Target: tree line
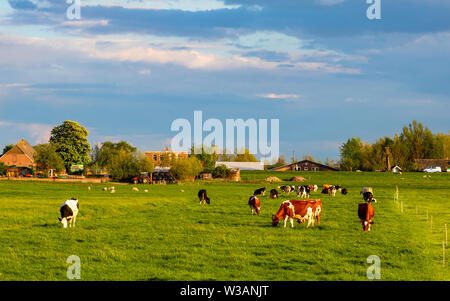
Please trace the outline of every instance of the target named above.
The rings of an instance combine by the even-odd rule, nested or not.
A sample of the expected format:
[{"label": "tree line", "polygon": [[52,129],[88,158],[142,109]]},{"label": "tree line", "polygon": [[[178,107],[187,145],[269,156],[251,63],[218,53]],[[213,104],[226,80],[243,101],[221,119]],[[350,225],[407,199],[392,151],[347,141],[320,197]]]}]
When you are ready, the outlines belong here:
[{"label": "tree line", "polygon": [[394,137],[384,137],[380,138],[373,143],[368,143],[364,142],[358,137],[352,137],[340,146],[341,166],[341,170],[356,171],[354,170],[375,171],[382,171],[389,170],[394,166],[398,166],[407,171],[414,171],[418,169],[415,159],[448,159],[450,156],[450,134],[440,133],[433,134],[430,129],[421,123],[415,120],[407,126],[404,126],[400,134],[395,133]]}]

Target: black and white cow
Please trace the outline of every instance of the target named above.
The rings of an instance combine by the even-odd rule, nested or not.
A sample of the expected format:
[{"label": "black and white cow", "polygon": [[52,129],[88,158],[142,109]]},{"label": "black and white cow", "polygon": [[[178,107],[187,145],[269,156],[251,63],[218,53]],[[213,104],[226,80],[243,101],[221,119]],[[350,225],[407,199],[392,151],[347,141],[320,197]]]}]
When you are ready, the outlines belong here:
[{"label": "black and white cow", "polygon": [[282,187],[278,187],[282,192],[287,193],[289,194],[291,191],[291,187],[289,186],[280,186]]},{"label": "black and white cow", "polygon": [[210,200],[207,195],[207,191],[203,189],[198,192],[198,196],[200,201],[200,204],[210,204]]},{"label": "black and white cow", "polygon": [[309,198],[310,196],[311,189],[310,187],[306,185],[302,185],[302,186],[297,187],[297,196],[304,198]]},{"label": "black and white cow", "polygon": [[75,228],[76,218],[79,211],[79,205],[78,200],[77,200],[73,198],[65,201],[60,208],[61,218],[58,218],[64,228],[67,228],[67,226],[72,227],[72,224]]},{"label": "black and white cow", "polygon": [[266,187],[255,190],[253,195],[255,196],[259,195],[263,195],[264,196],[266,192],[266,188],[264,188]]}]

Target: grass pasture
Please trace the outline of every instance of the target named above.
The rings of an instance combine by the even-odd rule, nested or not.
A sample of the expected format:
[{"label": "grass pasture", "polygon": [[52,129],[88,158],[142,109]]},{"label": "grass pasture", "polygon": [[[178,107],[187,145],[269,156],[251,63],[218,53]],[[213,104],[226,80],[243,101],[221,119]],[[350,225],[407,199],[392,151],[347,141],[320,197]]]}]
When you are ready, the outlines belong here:
[{"label": "grass pasture", "polygon": [[[241,172],[243,183],[213,182],[199,182],[176,185],[138,185],[140,192],[131,192],[131,186],[114,185],[117,193],[102,192],[102,186],[92,185],[93,190],[89,192],[86,184],[61,184],[30,182],[0,181],[0,280],[66,280],[67,259],[71,254],[81,257],[81,280],[238,280],[242,281],[277,280],[301,281],[306,280],[347,280],[366,281],[367,259],[370,255],[380,256],[382,280],[450,280],[450,268],[442,264],[442,243],[445,239],[444,224],[450,224],[450,174],[432,174],[430,178],[423,178],[423,173],[405,173],[401,175],[386,173],[304,172]],[[296,223],[294,228],[271,227],[271,217],[278,209],[282,201],[296,198],[292,193],[290,197],[281,195],[280,200],[271,200],[268,195],[261,198],[262,208],[261,216],[251,215],[247,202],[249,196],[255,189],[266,186],[269,191],[283,183],[264,183],[263,179],[273,175],[285,180],[297,175],[308,178],[307,184],[339,184],[350,190],[347,196],[339,194],[335,197],[312,193],[311,198],[320,198],[324,205],[320,226],[310,229]],[[357,206],[362,200],[359,191],[364,185],[373,187],[376,200],[374,223],[371,232],[363,233],[357,214]],[[79,198],[80,210],[76,228],[63,229],[57,220],[61,203],[71,197]],[[207,189],[212,205],[198,205],[197,193],[200,188]],[[393,202],[396,184],[399,188],[399,199],[403,204],[403,215],[399,204]],[[432,215],[433,229],[430,222]]]}]

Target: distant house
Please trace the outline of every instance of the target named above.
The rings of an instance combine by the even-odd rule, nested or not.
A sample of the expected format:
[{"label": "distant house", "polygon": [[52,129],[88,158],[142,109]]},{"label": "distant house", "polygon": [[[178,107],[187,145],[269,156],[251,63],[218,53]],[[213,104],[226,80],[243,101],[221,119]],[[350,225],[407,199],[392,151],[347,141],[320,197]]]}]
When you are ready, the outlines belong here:
[{"label": "distant house", "polygon": [[391,168],[391,172],[396,173],[402,173],[403,171],[399,166],[395,166]]},{"label": "distant house", "polygon": [[319,163],[308,160],[303,160],[298,162],[292,163],[286,165],[273,168],[269,169],[271,170],[276,171],[338,171],[338,169]]},{"label": "distant house", "polygon": [[0,162],[4,163],[7,166],[13,171],[16,177],[19,173],[23,174],[24,170],[25,171],[35,170],[36,164],[34,158],[36,152],[32,146],[27,141],[23,139],[16,145],[8,151],[2,156],[0,158]]},{"label": "distant house", "polygon": [[224,165],[228,168],[236,168],[240,170],[264,170],[264,162],[235,162],[221,161],[217,161],[215,166]]},{"label": "distant house", "polygon": [[167,147],[165,151],[146,151],[145,154],[147,157],[155,162],[155,166],[160,166],[163,161],[168,159],[169,162],[171,158],[177,158],[175,159],[184,158],[188,158],[188,153],[183,151],[169,151]]},{"label": "distant house", "polygon": [[446,159],[416,159],[415,162],[419,170],[422,170],[428,167],[433,166],[440,166],[443,171],[446,171],[447,169],[450,165],[450,160]]}]

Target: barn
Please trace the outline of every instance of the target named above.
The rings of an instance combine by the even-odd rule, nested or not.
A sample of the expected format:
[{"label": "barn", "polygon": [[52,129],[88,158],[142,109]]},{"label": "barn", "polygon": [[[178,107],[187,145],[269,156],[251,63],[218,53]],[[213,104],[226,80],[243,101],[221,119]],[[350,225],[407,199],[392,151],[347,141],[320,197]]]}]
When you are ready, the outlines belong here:
[{"label": "barn", "polygon": [[36,152],[32,146],[24,138],[16,145],[2,156],[0,157],[0,161],[10,168],[8,172],[9,176],[25,176],[32,173],[36,166],[34,156]]},{"label": "barn", "polygon": [[283,166],[276,167],[269,170],[278,171],[338,171],[338,169],[319,163],[313,161],[307,160],[303,160],[298,162],[288,164]]}]

